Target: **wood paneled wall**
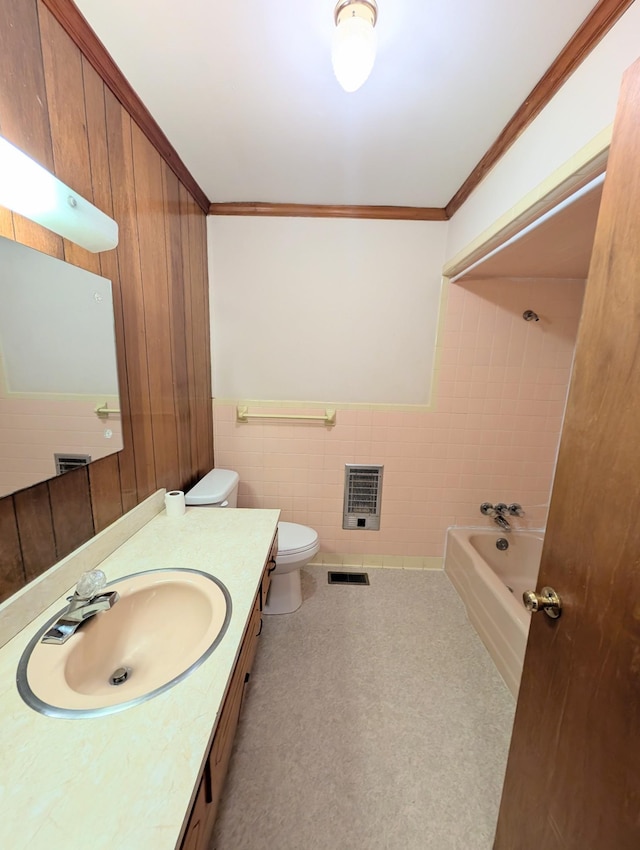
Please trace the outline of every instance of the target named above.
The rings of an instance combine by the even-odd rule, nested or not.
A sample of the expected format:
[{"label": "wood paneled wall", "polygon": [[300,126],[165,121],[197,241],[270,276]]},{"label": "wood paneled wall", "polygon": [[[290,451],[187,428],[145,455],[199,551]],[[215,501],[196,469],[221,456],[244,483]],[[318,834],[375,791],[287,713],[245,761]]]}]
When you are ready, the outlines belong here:
[{"label": "wood paneled wall", "polygon": [[185,489],[213,465],[205,214],[41,0],[0,0],[0,133],[118,221],[120,232],[119,248],[97,256],[0,207],[0,234],[109,278],[113,286],[124,444],[124,451],[0,500],[0,599],[4,599],[160,487]]}]

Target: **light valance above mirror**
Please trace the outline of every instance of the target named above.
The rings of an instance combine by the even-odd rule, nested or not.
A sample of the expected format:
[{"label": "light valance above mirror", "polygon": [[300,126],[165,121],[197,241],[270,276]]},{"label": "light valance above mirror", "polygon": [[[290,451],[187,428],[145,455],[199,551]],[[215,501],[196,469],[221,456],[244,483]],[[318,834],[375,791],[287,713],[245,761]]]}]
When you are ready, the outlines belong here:
[{"label": "light valance above mirror", "polygon": [[5,139],[0,136],[0,204],[24,216],[93,253],[114,249],[118,243],[118,226],[116,222]]}]

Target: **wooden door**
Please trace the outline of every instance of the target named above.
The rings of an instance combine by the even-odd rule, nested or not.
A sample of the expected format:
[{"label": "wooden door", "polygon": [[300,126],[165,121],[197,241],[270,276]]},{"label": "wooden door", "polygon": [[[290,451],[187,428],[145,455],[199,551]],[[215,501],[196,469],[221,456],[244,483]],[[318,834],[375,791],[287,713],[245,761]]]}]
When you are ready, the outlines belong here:
[{"label": "wooden door", "polygon": [[640,846],[640,138],[640,59],[625,74],[618,108],[580,328],[538,585],[551,585],[563,599],[563,615],[555,622],[541,612],[533,616],[505,781],[494,850],[638,850]]}]

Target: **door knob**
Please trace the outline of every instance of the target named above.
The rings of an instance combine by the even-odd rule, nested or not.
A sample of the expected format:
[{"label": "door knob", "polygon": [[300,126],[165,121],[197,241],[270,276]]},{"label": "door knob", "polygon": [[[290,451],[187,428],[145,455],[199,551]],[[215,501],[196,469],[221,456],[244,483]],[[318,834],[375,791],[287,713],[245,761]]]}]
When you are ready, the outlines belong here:
[{"label": "door knob", "polygon": [[533,613],[543,610],[551,618],[555,619],[559,617],[561,613],[562,605],[561,599],[553,588],[549,587],[544,587],[539,595],[533,590],[523,592],[523,602],[527,610]]}]

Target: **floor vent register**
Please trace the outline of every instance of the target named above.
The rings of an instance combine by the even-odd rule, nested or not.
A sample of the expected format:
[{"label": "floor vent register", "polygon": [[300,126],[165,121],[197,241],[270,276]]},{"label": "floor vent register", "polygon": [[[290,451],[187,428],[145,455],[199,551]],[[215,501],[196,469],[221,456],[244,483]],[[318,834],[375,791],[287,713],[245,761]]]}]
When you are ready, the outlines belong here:
[{"label": "floor vent register", "polygon": [[368,573],[336,572],[328,571],[328,583],[331,584],[369,585]]}]

